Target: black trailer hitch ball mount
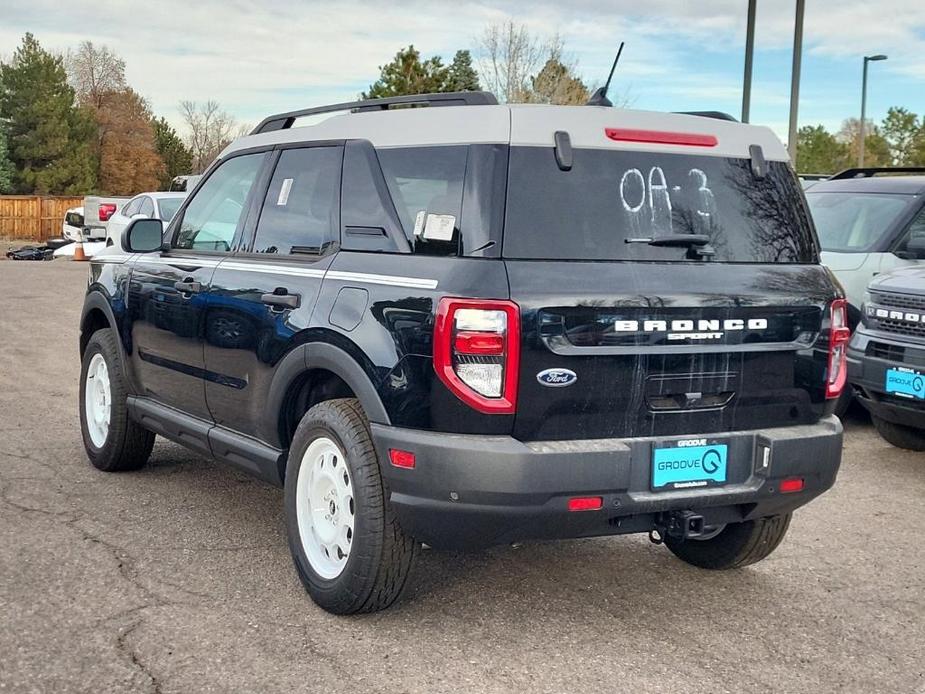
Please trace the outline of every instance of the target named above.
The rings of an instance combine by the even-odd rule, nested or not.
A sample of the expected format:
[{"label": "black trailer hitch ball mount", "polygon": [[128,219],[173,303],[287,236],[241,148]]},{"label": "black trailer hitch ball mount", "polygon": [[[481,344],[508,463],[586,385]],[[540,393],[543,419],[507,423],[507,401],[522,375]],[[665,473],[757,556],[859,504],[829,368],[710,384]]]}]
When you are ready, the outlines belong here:
[{"label": "black trailer hitch ball mount", "polygon": [[663,512],[657,515],[654,528],[649,533],[649,540],[655,544],[662,544],[667,537],[676,538],[682,540],[699,537],[704,534],[705,526],[703,516],[688,510],[686,511],[677,511]]}]

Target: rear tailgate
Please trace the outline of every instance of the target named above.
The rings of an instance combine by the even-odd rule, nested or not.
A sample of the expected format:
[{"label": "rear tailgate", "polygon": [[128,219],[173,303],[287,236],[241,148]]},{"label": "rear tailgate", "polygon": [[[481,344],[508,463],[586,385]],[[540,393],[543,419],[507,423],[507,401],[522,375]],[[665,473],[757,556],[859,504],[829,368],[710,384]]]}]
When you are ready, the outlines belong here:
[{"label": "rear tailgate", "polygon": [[[824,378],[827,364],[826,311],[833,292],[826,272],[819,266],[780,265],[772,266],[648,263],[588,263],[507,261],[512,298],[521,306],[523,330],[518,404],[513,435],[523,441],[698,434],[810,423],[821,417],[825,403]],[[548,369],[572,371],[577,377],[571,385],[550,384],[538,376]]]},{"label": "rear tailgate", "polygon": [[[829,305],[839,292],[819,260],[818,245],[799,184],[779,141],[767,129],[704,118],[592,108],[567,111],[556,124],[537,109],[513,110],[503,247],[512,300],[521,306],[523,340],[514,435],[523,440],[685,435],[812,423],[825,413]],[[553,131],[568,132],[571,146],[553,149]],[[559,376],[540,375],[548,369],[565,369]]]}]

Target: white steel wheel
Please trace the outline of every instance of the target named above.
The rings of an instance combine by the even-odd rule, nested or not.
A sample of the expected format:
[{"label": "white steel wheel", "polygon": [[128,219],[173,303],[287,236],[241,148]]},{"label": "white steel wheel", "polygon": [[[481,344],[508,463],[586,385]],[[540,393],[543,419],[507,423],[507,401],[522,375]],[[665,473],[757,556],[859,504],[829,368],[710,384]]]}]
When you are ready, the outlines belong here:
[{"label": "white steel wheel", "polygon": [[321,577],[329,580],[337,578],[343,571],[348,559],[354,535],[355,505],[352,482],[345,455],[333,440],[323,436],[312,441],[305,451],[299,468],[296,491],[296,511],[298,528],[303,550],[313,570]]},{"label": "white steel wheel", "polygon": [[110,424],[112,399],[109,372],[107,364],[102,354],[96,353],[92,358],[87,370],[84,397],[86,425],[89,436],[94,446],[101,449],[105,444],[108,436]]}]

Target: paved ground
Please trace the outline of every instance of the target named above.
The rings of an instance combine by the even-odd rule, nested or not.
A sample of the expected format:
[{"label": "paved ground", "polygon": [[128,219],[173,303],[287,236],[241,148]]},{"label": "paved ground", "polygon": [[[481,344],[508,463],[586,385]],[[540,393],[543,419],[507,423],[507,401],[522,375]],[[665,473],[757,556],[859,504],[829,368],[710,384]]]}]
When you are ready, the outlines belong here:
[{"label": "paved ground", "polygon": [[93,470],[83,455],[77,420],[77,324],[87,265],[58,261],[50,263],[0,263],[0,555],[0,691],[173,692],[210,691],[412,692],[611,691],[644,692],[920,692],[925,691],[925,504],[925,456],[892,448],[879,439],[861,416],[850,421],[842,473],[835,489],[798,514],[782,547],[764,563],[736,573],[714,574],[689,568],[640,536],[498,549],[470,556],[425,551],[413,577],[414,588],[400,606],[380,615],[337,619],[314,607],[297,582],[285,544],[281,493],[166,442],[159,442],[147,470],[112,476]]}]

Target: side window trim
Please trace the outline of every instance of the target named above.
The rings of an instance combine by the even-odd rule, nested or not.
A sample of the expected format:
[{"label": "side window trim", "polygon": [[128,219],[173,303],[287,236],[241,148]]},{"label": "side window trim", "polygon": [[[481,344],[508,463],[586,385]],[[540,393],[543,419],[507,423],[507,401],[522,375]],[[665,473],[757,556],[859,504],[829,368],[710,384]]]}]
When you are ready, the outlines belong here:
[{"label": "side window trim", "polygon": [[[350,245],[345,238],[347,228],[345,224],[343,212],[344,201],[349,197],[343,189],[344,175],[347,169],[348,149],[361,155],[366,159],[377,192],[383,209],[388,216],[388,225],[385,229],[387,235],[396,248],[393,252],[404,254],[412,254],[412,248],[403,226],[385,177],[377,152],[370,141],[361,139],[347,140],[344,149],[345,155],[341,175],[341,197],[340,243],[341,247]],[[361,250],[357,248],[350,250]]]},{"label": "side window trim", "polygon": [[[202,176],[192,194],[185,199],[165,232],[165,252],[228,257],[234,254],[241,244],[245,225],[248,219],[254,200],[255,192],[267,169],[268,162],[272,157],[275,147],[265,146],[237,151],[222,159],[216,160]],[[228,251],[197,249],[183,249],[176,247],[177,238],[188,206],[200,192],[212,175],[224,164],[235,158],[255,154],[261,154],[265,155],[245,203],[246,212],[243,220],[239,222]]]}]

